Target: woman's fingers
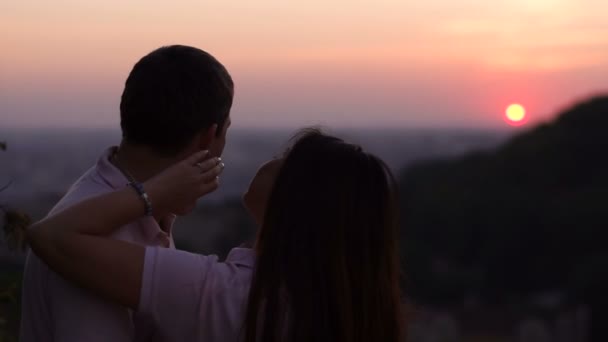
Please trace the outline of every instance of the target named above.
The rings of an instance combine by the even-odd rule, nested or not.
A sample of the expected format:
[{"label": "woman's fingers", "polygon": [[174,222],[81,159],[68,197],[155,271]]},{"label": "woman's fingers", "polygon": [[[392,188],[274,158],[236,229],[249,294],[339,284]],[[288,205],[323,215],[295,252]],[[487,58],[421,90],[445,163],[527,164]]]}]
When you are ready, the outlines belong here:
[{"label": "woman's fingers", "polygon": [[222,172],[224,168],[224,164],[218,160],[218,164],[206,172],[200,175],[200,180],[198,184],[198,197],[201,197],[216,190],[219,186],[219,176]]},{"label": "woman's fingers", "polygon": [[202,162],[206,160],[209,154],[209,150],[203,150],[193,154],[184,161],[189,165],[194,165],[198,163]]},{"label": "woman's fingers", "polygon": [[221,158],[208,158],[208,154],[205,150],[200,152],[196,153],[187,159],[187,163],[190,163],[191,167],[195,169],[198,187],[196,187],[199,197],[214,191],[219,185],[219,176],[222,172],[224,168],[224,164],[221,160]]},{"label": "woman's fingers", "polygon": [[199,197],[203,196],[212,192],[216,190],[219,186],[219,178],[215,177],[212,181],[203,183],[199,186]]},{"label": "woman's fingers", "polygon": [[210,158],[208,151],[200,151],[185,159],[177,165],[170,167],[146,182],[145,186],[155,206],[171,211],[179,210],[190,205],[199,198],[216,190],[219,185],[219,181],[218,177],[222,172],[224,165],[219,158]]},{"label": "woman's fingers", "polygon": [[220,161],[218,161],[218,163],[209,170],[206,172],[201,174],[200,179],[202,183],[208,183],[213,181],[217,179],[218,177],[222,172],[224,168],[224,164]]},{"label": "woman's fingers", "polygon": [[207,180],[209,181],[213,181],[215,179],[219,179],[219,176],[223,171],[225,167],[224,163],[220,161],[218,165],[214,168],[208,172]]},{"label": "woman's fingers", "polygon": [[201,162],[197,162],[197,163],[191,166],[192,167],[196,168],[196,172],[199,174],[204,174],[208,172],[218,165],[222,161],[218,158],[211,158]]}]

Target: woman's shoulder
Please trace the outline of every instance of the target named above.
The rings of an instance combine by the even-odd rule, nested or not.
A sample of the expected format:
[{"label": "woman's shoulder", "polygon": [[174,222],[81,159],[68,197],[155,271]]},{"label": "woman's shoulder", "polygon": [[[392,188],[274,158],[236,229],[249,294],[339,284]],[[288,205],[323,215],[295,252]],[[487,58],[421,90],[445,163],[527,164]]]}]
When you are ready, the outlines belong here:
[{"label": "woman's shoulder", "polygon": [[238,247],[232,249],[226,258],[225,263],[238,265],[239,266],[249,268],[253,268],[255,263],[256,257],[254,249],[243,247]]},{"label": "woman's shoulder", "polygon": [[205,282],[227,278],[249,278],[255,263],[255,252],[249,248],[236,248],[232,249],[224,261],[220,261],[216,255],[206,255],[179,250],[159,247],[147,247],[144,264],[144,277],[143,281],[151,280],[162,273],[162,278],[178,279],[182,279],[182,282]]},{"label": "woman's shoulder", "polygon": [[231,251],[225,261],[220,261],[216,255],[205,255],[179,250],[157,247],[146,247],[142,285],[141,301],[145,303],[152,300],[155,295],[153,292],[171,293],[173,298],[183,296],[189,290],[188,296],[191,300],[196,297],[203,299],[209,294],[221,292],[247,292],[250,283],[255,257],[253,250],[246,248],[236,248]]},{"label": "woman's shoulder", "polygon": [[218,337],[237,331],[241,323],[249,289],[255,256],[251,249],[243,248],[234,248],[223,262],[216,255],[205,255],[159,247],[146,247],[139,311],[153,316],[162,328],[164,334],[171,340],[224,340]]}]

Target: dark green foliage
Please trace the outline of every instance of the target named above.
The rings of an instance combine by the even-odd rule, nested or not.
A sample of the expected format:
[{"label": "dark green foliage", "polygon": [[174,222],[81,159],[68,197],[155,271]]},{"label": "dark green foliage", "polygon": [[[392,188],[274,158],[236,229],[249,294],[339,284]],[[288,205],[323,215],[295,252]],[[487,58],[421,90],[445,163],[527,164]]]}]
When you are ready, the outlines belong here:
[{"label": "dark green foliage", "polygon": [[552,123],[542,125],[516,136],[496,150],[469,154],[459,159],[427,162],[412,166],[401,175],[403,229],[402,246],[408,290],[416,298],[430,302],[461,299],[468,293],[477,291],[492,300],[503,298],[506,293],[528,294],[546,290],[562,290],[593,282],[594,273],[579,271],[599,256],[608,256],[608,241],[602,231],[608,224],[608,97],[597,97],[567,110]]},{"label": "dark green foliage", "polygon": [[21,272],[20,267],[0,264],[0,268],[2,271],[0,274],[0,341],[5,342],[17,341],[20,313],[20,304]]},{"label": "dark green foliage", "polygon": [[[5,264],[0,261],[0,341],[18,341],[17,333],[19,324],[20,311],[21,266],[10,263]],[[9,245],[9,247],[22,248],[23,235],[26,227],[30,224],[30,220],[28,216],[13,210],[6,210],[0,206],[0,210],[5,211],[4,216],[3,229],[5,233],[5,239]],[[6,151],[6,143],[0,141],[0,151]],[[8,185],[0,188],[0,192],[4,190]]]},{"label": "dark green foliage", "polygon": [[25,241],[26,239],[25,234],[27,227],[31,224],[31,220],[29,216],[21,212],[14,210],[5,210],[3,227],[5,240],[10,250],[25,250]]},{"label": "dark green foliage", "polygon": [[[2,227],[4,232],[4,240],[7,242],[9,249],[25,250],[25,232],[27,227],[31,224],[31,220],[28,215],[15,210],[4,208],[6,207],[0,205],[0,210],[4,214]],[[0,142],[0,150],[5,151],[8,145],[4,142]],[[0,188],[0,192],[4,191],[11,183],[11,182],[1,187]]]}]

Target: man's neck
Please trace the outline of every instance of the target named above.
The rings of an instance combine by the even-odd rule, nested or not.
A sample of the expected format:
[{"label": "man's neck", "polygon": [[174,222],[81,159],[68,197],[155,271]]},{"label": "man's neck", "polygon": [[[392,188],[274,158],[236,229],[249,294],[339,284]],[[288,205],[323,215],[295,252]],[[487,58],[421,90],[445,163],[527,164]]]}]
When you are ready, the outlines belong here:
[{"label": "man's neck", "polygon": [[[148,148],[144,146],[136,146],[122,142],[112,159],[112,163],[124,173],[126,177],[142,183],[148,180],[176,162],[177,158],[168,158],[159,156]],[[156,212],[154,216],[159,223],[170,213],[160,213]]]},{"label": "man's neck", "polygon": [[144,182],[162,171],[168,167],[175,163],[175,158],[164,158],[159,156],[147,147],[143,146],[136,146],[129,144],[123,142],[118,149],[114,157],[113,162],[118,168],[128,176],[132,177],[139,182]]}]

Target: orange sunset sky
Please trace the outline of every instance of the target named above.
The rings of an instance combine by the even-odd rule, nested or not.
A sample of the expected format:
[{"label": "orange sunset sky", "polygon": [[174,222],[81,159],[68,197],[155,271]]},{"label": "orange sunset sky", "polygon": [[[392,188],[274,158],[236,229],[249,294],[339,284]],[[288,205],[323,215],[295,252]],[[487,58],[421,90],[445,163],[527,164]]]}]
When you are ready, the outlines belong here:
[{"label": "orange sunset sky", "polygon": [[232,114],[236,127],[280,127],[319,123],[339,127],[505,127],[504,110],[511,103],[521,103],[526,109],[531,123],[541,121],[576,100],[606,90],[608,82],[608,2],[604,0],[436,0],[414,1],[397,0],[217,1],[123,1],[111,0],[65,1],[1,0],[0,5],[0,122],[1,126],[72,127],[118,127],[118,104],[124,81],[133,64],[143,55],[159,46],[178,43],[197,46],[212,53],[229,69],[236,83],[235,105]]}]

